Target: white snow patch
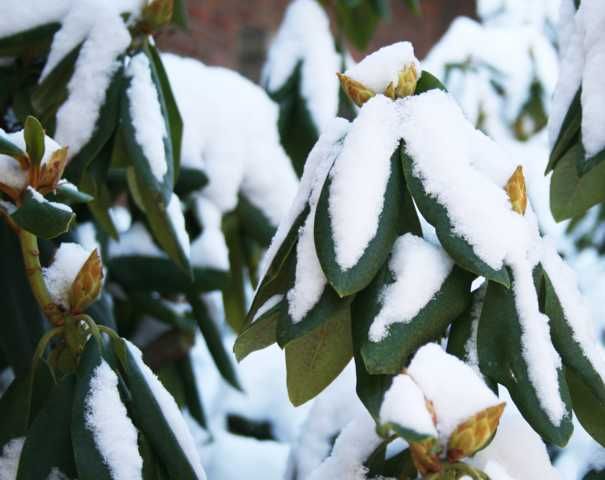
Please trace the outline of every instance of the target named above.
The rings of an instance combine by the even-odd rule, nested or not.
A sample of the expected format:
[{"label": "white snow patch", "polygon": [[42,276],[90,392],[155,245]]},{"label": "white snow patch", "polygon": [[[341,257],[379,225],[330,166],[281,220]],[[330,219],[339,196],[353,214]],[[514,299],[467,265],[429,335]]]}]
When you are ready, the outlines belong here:
[{"label": "white snow patch", "polygon": [[150,167],[152,173],[159,182],[163,181],[168,169],[164,140],[167,136],[166,127],[158,94],[152,79],[149,60],[144,53],[139,53],[130,60],[127,69],[127,75],[131,80],[127,93],[129,99],[130,113],[135,131],[135,139],[142,149]]},{"label": "white snow patch", "polygon": [[26,438],[24,437],[19,437],[10,440],[4,445],[0,459],[0,480],[16,480],[20,457]]},{"label": "white snow patch", "polygon": [[222,230],[221,226],[222,218],[222,214],[211,201],[201,195],[197,195],[195,199],[195,210],[200,222],[203,226],[202,233],[191,243],[191,260],[192,266],[202,268],[206,267],[225,271],[229,271],[229,261],[228,250]]},{"label": "white snow patch", "polygon": [[359,82],[376,93],[383,93],[391,82],[396,87],[398,83],[398,74],[406,67],[410,65],[414,66],[418,78],[421,72],[420,62],[415,58],[413,47],[410,42],[399,42],[381,48],[366,57],[359,63],[348,69],[345,73],[345,75]]},{"label": "white snow patch", "polygon": [[386,97],[377,95],[364,104],[345,138],[342,150],[336,159],[330,175],[331,181],[329,192],[329,210],[336,254],[336,261],[343,270],[348,270],[356,264],[377,232],[379,219],[384,205],[384,196],[391,171],[391,156],[399,144],[398,115],[394,102]]},{"label": "white snow patch", "polygon": [[66,15],[74,0],[54,0],[50,2],[47,0],[30,0],[26,2],[19,0],[3,0],[0,6],[0,38],[6,37],[44,25],[52,23],[58,23]]},{"label": "white snow patch", "polygon": [[142,223],[134,223],[129,230],[121,234],[118,241],[110,241],[108,249],[109,257],[134,256],[165,257],[165,253],[158,248],[149,232]]},{"label": "white snow patch", "polygon": [[446,353],[438,344],[430,343],[420,348],[414,356],[406,372],[421,389],[425,397],[433,403],[437,419],[437,429],[442,440],[446,441],[457,426],[483,410],[501,403],[497,396],[488,388],[480,377],[467,365],[456,357]]},{"label": "white snow patch", "polygon": [[341,61],[331,34],[329,19],[324,10],[315,0],[294,0],[287,8],[283,21],[268,51],[267,60],[262,73],[262,82],[272,92],[280,89],[293,73],[297,64],[301,61],[301,94],[306,101],[308,109],[320,133],[337,114],[339,95],[339,85],[336,73],[340,71]]},{"label": "white snow patch", "polygon": [[180,200],[176,194],[172,193],[171,198],[166,208],[166,212],[169,217],[178,242],[181,249],[184,253],[186,257],[190,257],[190,243],[189,236],[186,229],[184,214],[183,213]]},{"label": "white snow patch", "polygon": [[393,380],[393,382],[385,394],[380,410],[380,421],[382,424],[393,423],[410,430],[420,435],[435,437],[439,436],[433,422],[431,413],[427,409],[425,396],[417,384],[413,381],[411,377],[405,374],[399,374]]},{"label": "white snow patch", "polygon": [[205,480],[206,478],[194,441],[176,402],[169,392],[165,388],[155,375],[143,361],[141,351],[131,343],[126,340],[126,345],[144,376],[147,383],[160,407],[161,411],[172,431],[179,445],[186,456],[192,468],[200,480]]},{"label": "white snow patch", "polygon": [[86,428],[92,432],[99,451],[113,478],[117,480],[137,480],[142,478],[143,461],[138,449],[138,433],[127,413],[126,408],[120,398],[118,387],[118,377],[108,364],[103,360],[101,364],[95,368],[90,383],[90,388],[85,400],[85,416]]},{"label": "white snow patch", "polygon": [[474,294],[470,313],[471,319],[471,332],[464,346],[466,363],[479,375],[481,375],[479,367],[479,363],[477,343],[479,322],[483,306],[483,304],[488,283],[484,282]]},{"label": "white snow patch", "polygon": [[92,252],[85,249],[77,243],[61,243],[55,254],[53,261],[49,267],[43,269],[43,273],[47,288],[52,299],[55,303],[69,309],[69,293],[72,285],[82,267]]},{"label": "white snow patch", "polygon": [[405,234],[395,241],[389,264],[389,269],[393,274],[395,281],[384,289],[381,296],[382,308],[374,319],[369,331],[369,337],[371,341],[378,342],[384,339],[388,334],[389,328],[394,323],[408,323],[433,299],[452,270],[454,263],[441,246],[434,245],[421,238],[411,234]]},{"label": "white snow patch", "polygon": [[255,314],[254,319],[253,317],[253,322],[262,317],[266,313],[281,302],[284,297],[282,294],[277,294],[270,297],[267,301],[262,304]]}]

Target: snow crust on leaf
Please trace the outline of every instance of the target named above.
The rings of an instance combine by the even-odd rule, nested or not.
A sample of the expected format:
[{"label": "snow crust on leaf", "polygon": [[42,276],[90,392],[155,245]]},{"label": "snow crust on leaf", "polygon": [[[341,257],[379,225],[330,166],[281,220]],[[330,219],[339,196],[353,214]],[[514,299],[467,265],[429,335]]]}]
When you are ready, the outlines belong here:
[{"label": "snow crust on leaf", "polygon": [[4,446],[0,456],[0,480],[16,480],[20,457],[26,438],[24,437],[17,437],[19,438],[14,438],[7,442]]},{"label": "snow crust on leaf", "polygon": [[272,296],[259,307],[253,318],[253,322],[257,320],[274,307],[281,302],[284,297],[285,296],[281,294],[277,294]]},{"label": "snow crust on leaf", "polygon": [[171,198],[167,206],[166,211],[176,235],[176,237],[180,247],[187,257],[189,257],[190,251],[190,243],[189,236],[186,229],[185,220],[179,197],[174,193],[172,193]]},{"label": "snow crust on leaf", "polygon": [[140,52],[131,59],[126,72],[131,81],[127,91],[130,107],[130,113],[135,131],[135,139],[142,149],[147,160],[152,173],[158,182],[162,182],[164,177],[168,170],[164,141],[167,136],[166,126],[157,91],[152,79],[150,62],[145,54]]},{"label": "snow crust on leaf", "polygon": [[438,434],[433,422],[431,413],[427,409],[425,396],[419,387],[409,375],[401,374],[395,377],[390,387],[385,394],[380,410],[380,421],[382,424],[391,423],[399,425],[420,435],[424,435],[437,438]]},{"label": "snow crust on leaf", "polygon": [[86,410],[85,415],[86,428],[93,433],[95,443],[114,480],[137,480],[142,478],[143,461],[138,449],[138,432],[128,415],[126,408],[120,398],[118,387],[118,377],[104,359],[101,364],[95,368],[90,383],[90,389],[86,396],[85,405]]},{"label": "snow crust on leaf", "polygon": [[51,2],[47,0],[31,0],[27,2],[20,0],[4,0],[0,5],[0,38],[9,36],[41,26],[46,24],[58,22],[66,15],[74,0],[55,0]]},{"label": "snow crust on leaf", "polygon": [[261,264],[259,272],[262,278],[298,216],[303,212],[309,200],[313,188],[316,182],[316,177],[321,166],[331,165],[335,157],[342,149],[341,140],[348,132],[351,124],[347,120],[336,117],[324,131],[308,155],[298,189],[286,215],[282,219]]},{"label": "snow crust on leaf", "polygon": [[418,78],[421,72],[420,63],[414,55],[414,50],[411,42],[399,42],[381,48],[366,57],[359,63],[346,70],[345,75],[359,82],[376,93],[383,93],[391,82],[396,86],[398,82],[398,75],[407,65],[414,65]]},{"label": "snow crust on leaf", "polygon": [[289,4],[281,25],[268,51],[267,60],[262,73],[262,81],[270,92],[279,90],[291,76],[299,62],[301,62],[301,93],[306,101],[310,114],[320,133],[337,114],[339,97],[339,84],[335,73],[340,71],[341,61],[331,34],[329,18],[323,8],[315,0],[295,0]]},{"label": "snow crust on leaf", "polygon": [[233,210],[238,204],[238,194],[243,194],[255,207],[259,209],[273,226],[277,226],[282,217],[286,214],[297,187],[297,178],[289,159],[281,146],[277,126],[278,108],[262,89],[237,73],[221,67],[209,67],[194,59],[183,58],[172,54],[163,54],[162,59],[184,124],[181,161],[183,166],[204,170],[210,180],[202,193],[223,213]]},{"label": "snow crust on leaf", "polygon": [[466,363],[480,376],[479,362],[477,344],[479,321],[487,288],[487,281],[485,283],[481,285],[473,298],[473,303],[471,307],[471,332],[464,346]]},{"label": "snow crust on leaf", "polygon": [[50,266],[43,269],[43,274],[48,290],[53,302],[66,308],[69,308],[69,292],[72,285],[79,272],[91,253],[91,251],[85,249],[77,243],[73,243],[65,242],[60,245],[55,254],[54,259]]},{"label": "snow crust on leaf", "polygon": [[437,428],[440,438],[445,442],[458,425],[478,413],[490,407],[498,405],[501,401],[485,384],[472,368],[454,356],[446,353],[438,344],[430,343],[420,348],[414,356],[406,372],[420,388],[425,397],[433,403],[437,420]]},{"label": "snow crust on leaf", "polygon": [[205,480],[206,478],[195,443],[176,402],[172,396],[165,388],[156,376],[143,361],[141,351],[129,341],[125,341],[128,348],[138,367],[144,376],[145,380],[160,408],[164,417],[168,423],[181,449],[186,456],[192,468],[200,480]]},{"label": "snow crust on leaf", "polygon": [[391,171],[391,156],[399,144],[399,125],[398,112],[394,102],[381,94],[364,103],[352,125],[330,174],[331,182],[329,190],[329,209],[337,262],[343,270],[348,270],[358,262],[370,242],[377,232],[379,220],[384,204],[384,196]]},{"label": "snow crust on leaf", "polygon": [[371,341],[378,342],[384,339],[388,334],[389,328],[393,323],[408,323],[427,305],[436,294],[451,271],[454,264],[452,260],[442,248],[412,234],[406,234],[396,239],[389,263],[389,268],[395,279],[394,283],[387,286],[382,293],[381,309],[373,321],[369,331],[369,337]]},{"label": "snow crust on leaf", "polygon": [[127,231],[121,234],[118,241],[110,240],[108,248],[109,257],[134,256],[166,257],[166,254],[158,248],[149,232],[142,223],[136,222]]},{"label": "snow crust on leaf", "polygon": [[194,199],[195,211],[198,217],[199,221],[203,226],[202,233],[195,239],[191,242],[191,262],[193,267],[207,267],[225,271],[229,270],[229,264],[228,251],[224,236],[221,228],[222,214],[211,201],[200,195]]}]

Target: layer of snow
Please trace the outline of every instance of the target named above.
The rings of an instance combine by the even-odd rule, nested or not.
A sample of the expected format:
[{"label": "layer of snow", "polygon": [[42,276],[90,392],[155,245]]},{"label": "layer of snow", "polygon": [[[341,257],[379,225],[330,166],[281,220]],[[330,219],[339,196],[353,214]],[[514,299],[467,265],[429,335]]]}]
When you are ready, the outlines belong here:
[{"label": "layer of snow", "polygon": [[127,91],[130,113],[135,131],[135,138],[149,163],[150,170],[158,182],[162,182],[168,168],[164,141],[167,136],[166,125],[162,112],[159,96],[152,78],[150,63],[146,55],[142,52],[132,57],[126,71],[127,75],[130,79],[130,84]]},{"label": "layer of snow", "polygon": [[419,78],[421,70],[420,63],[414,55],[414,50],[411,42],[399,42],[381,48],[366,57],[359,63],[346,70],[345,75],[359,82],[374,92],[379,93],[383,93],[391,82],[396,87],[399,79],[398,75],[406,66],[413,65]]},{"label": "layer of snow", "polygon": [[297,186],[296,175],[289,159],[281,146],[277,126],[278,108],[262,89],[235,72],[220,67],[208,67],[198,61],[163,53],[162,57],[184,124],[181,161],[183,166],[202,170],[209,176],[209,183],[202,192],[223,213],[233,210],[237,206],[238,194],[243,194],[275,227],[287,212]]},{"label": "layer of snow", "polygon": [[53,261],[49,267],[43,269],[43,273],[47,288],[52,299],[55,303],[69,309],[69,293],[72,285],[82,267],[92,252],[85,249],[77,243],[61,243],[55,254]]},{"label": "layer of snow", "polygon": [[195,239],[191,242],[191,263],[193,267],[207,268],[211,268],[225,271],[229,271],[229,261],[228,250],[221,227],[222,218],[222,214],[211,201],[201,195],[197,195],[195,199],[195,210],[200,222],[203,226],[202,233]]},{"label": "layer of snow", "polygon": [[286,215],[282,219],[261,264],[259,271],[261,279],[262,278],[298,216],[303,212],[309,200],[317,175],[322,165],[331,164],[342,148],[342,141],[349,129],[351,124],[346,120],[341,118],[335,118],[321,135],[309,154],[306,162],[297,192]]},{"label": "layer of snow", "polygon": [[440,289],[453,267],[454,263],[444,250],[439,246],[434,245],[421,238],[411,234],[405,234],[396,240],[389,263],[389,269],[393,275],[395,281],[384,289],[381,295],[381,309],[373,321],[369,331],[369,337],[371,341],[378,342],[384,339],[388,334],[390,326],[395,323],[408,323],[430,302]]},{"label": "layer of snow", "polygon": [[470,313],[471,319],[471,332],[464,346],[465,354],[465,360],[467,364],[472,367],[475,372],[480,375],[477,344],[479,321],[481,314],[484,300],[487,289],[488,283],[486,282],[477,289],[474,294]]},{"label": "layer of snow", "polygon": [[589,305],[580,292],[578,288],[576,273],[568,264],[563,261],[557,252],[556,248],[550,239],[545,239],[541,263],[552,284],[561,305],[565,318],[573,333],[573,338],[580,347],[585,356],[593,366],[603,382],[605,382],[605,358],[603,354],[603,347],[599,345],[594,329],[594,325]]},{"label": "layer of snow", "polygon": [[438,436],[431,414],[427,408],[425,396],[418,386],[410,376],[404,374],[400,374],[395,377],[392,384],[385,394],[380,410],[380,421],[382,424],[393,423],[410,430],[420,435],[424,435],[434,437]]},{"label": "layer of snow", "polygon": [[16,480],[20,457],[26,438],[24,437],[19,437],[9,440],[4,446],[0,458],[0,480]]},{"label": "layer of snow", "polygon": [[488,388],[480,377],[466,364],[453,355],[447,354],[438,344],[430,343],[420,348],[414,356],[406,372],[421,389],[425,397],[432,402],[437,418],[437,429],[442,440],[446,441],[458,425],[484,410],[497,405],[501,403],[497,396]]},{"label": "layer of snow", "polygon": [[384,203],[384,196],[391,171],[391,156],[399,144],[398,113],[394,102],[379,94],[364,104],[345,138],[342,150],[338,156],[330,173],[331,181],[329,192],[329,209],[337,262],[343,270],[348,270],[358,262],[370,242],[376,234]]},{"label": "layer of snow", "polygon": [[118,241],[110,241],[108,248],[109,257],[132,256],[166,257],[165,255],[154,242],[152,236],[142,223],[134,223],[129,230],[121,234]]},{"label": "layer of snow", "polygon": [[144,375],[146,383],[151,390],[155,399],[159,405],[163,415],[171,429],[181,449],[187,458],[189,463],[199,480],[205,480],[206,478],[194,441],[176,402],[169,392],[165,388],[155,375],[143,361],[141,351],[131,343],[126,340],[126,345],[140,370]]},{"label": "layer of snow", "polygon": [[69,205],[63,203],[57,202],[53,202],[46,200],[44,196],[37,191],[32,188],[33,187],[27,186],[27,192],[31,194],[33,199],[38,203],[45,204],[52,207],[66,212],[73,213],[73,211]]},{"label": "layer of snow", "polygon": [[367,469],[363,464],[382,440],[375,432],[375,422],[367,411],[363,411],[353,418],[340,433],[335,442],[330,456],[308,476],[308,480],[362,480],[366,478]]},{"label": "layer of snow", "polygon": [[330,21],[324,9],[314,0],[294,0],[287,8],[281,25],[267,53],[267,60],[262,73],[262,82],[270,92],[278,91],[291,76],[297,64],[301,61],[301,92],[315,124],[321,132],[337,114],[339,99],[339,85],[336,73],[341,69],[341,59],[335,48],[335,43],[330,31]]},{"label": "layer of snow", "polygon": [[90,387],[85,400],[85,416],[86,428],[93,433],[95,444],[99,451],[113,478],[117,480],[137,480],[142,478],[143,461],[138,449],[138,434],[137,430],[128,416],[126,408],[120,398],[118,387],[118,377],[108,364],[104,361],[95,369],[90,381]]},{"label": "layer of snow", "polygon": [[54,0],[50,2],[47,0],[30,0],[26,2],[19,0],[4,0],[0,5],[0,38],[6,37],[47,24],[60,22],[62,18],[66,15],[74,0]]},{"label": "layer of snow", "polygon": [[183,213],[180,200],[176,194],[172,193],[171,198],[167,206],[166,211],[167,214],[170,219],[171,223],[173,229],[180,247],[187,258],[190,254],[190,245],[189,236],[186,229],[184,214]]}]

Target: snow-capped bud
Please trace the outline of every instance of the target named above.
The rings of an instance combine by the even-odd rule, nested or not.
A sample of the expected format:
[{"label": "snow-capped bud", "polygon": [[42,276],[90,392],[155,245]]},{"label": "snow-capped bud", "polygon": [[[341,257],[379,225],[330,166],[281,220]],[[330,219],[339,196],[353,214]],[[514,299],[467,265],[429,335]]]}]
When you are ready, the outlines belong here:
[{"label": "snow-capped bud", "polygon": [[418,75],[414,64],[407,64],[398,74],[397,84],[390,82],[385,91],[385,95],[393,99],[405,97],[412,95],[415,91],[418,78]]},{"label": "snow-capped bud", "polygon": [[97,249],[93,250],[88,258],[81,268],[70,288],[69,297],[69,302],[71,313],[75,314],[83,312],[87,307],[95,301],[100,294],[103,282],[103,272],[101,260]]},{"label": "snow-capped bud", "polygon": [[447,457],[450,462],[456,462],[465,457],[470,456],[485,446],[495,433],[500,419],[505,407],[505,402],[485,409],[459,425],[449,438],[447,448]]},{"label": "snow-capped bud", "polygon": [[67,147],[63,147],[55,151],[48,160],[42,167],[38,181],[37,190],[44,195],[55,190],[59,181],[62,177],[67,161]]},{"label": "snow-capped bud", "polygon": [[513,210],[523,216],[527,207],[527,197],[526,186],[522,166],[517,166],[517,167],[505,185],[505,189],[509,197]]},{"label": "snow-capped bud", "polygon": [[341,86],[351,101],[353,101],[359,108],[367,101],[377,94],[359,82],[341,73],[337,73]]},{"label": "snow-capped bud", "polygon": [[418,472],[423,476],[432,473],[440,472],[442,469],[442,465],[439,458],[440,448],[438,440],[435,438],[430,438],[421,442],[411,442],[409,448],[414,465]]},{"label": "snow-capped bud", "polygon": [[144,8],[142,14],[142,20],[148,30],[152,31],[168,23],[172,18],[173,12],[174,0],[151,0]]}]

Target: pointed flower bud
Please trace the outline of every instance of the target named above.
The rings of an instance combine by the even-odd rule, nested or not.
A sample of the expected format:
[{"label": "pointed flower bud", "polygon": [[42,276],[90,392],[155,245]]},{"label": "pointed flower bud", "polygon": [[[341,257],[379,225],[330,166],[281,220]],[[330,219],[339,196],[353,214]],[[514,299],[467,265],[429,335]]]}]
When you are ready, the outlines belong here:
[{"label": "pointed flower bud", "polygon": [[158,28],[170,22],[173,14],[174,0],[151,0],[144,8],[142,14],[142,19],[147,31],[152,32]]},{"label": "pointed flower bud", "polygon": [[472,455],[486,445],[496,432],[500,419],[505,407],[505,402],[499,404],[485,409],[459,425],[449,438],[447,448],[447,457],[450,462],[456,462],[461,459]]},{"label": "pointed flower bud", "polygon": [[517,166],[517,167],[505,185],[505,190],[509,197],[513,210],[523,216],[527,207],[527,199],[526,186],[522,166]]},{"label": "pointed flower bud", "polygon": [[69,294],[69,303],[72,314],[82,313],[91,304],[95,301],[100,294],[103,282],[103,272],[101,260],[97,249],[94,249],[80,270],[71,286]]},{"label": "pointed flower bud", "polygon": [[414,94],[418,78],[415,65],[413,64],[407,64],[398,74],[397,83],[390,82],[385,91],[385,95],[393,99],[406,97]]},{"label": "pointed flower bud", "polygon": [[339,79],[342,87],[349,99],[359,107],[361,107],[364,103],[375,95],[375,92],[366,87],[361,83],[341,73],[336,73]]},{"label": "pointed flower bud", "polygon": [[55,191],[58,183],[61,179],[67,162],[67,146],[54,151],[49,160],[42,166],[38,183],[38,191],[44,195],[53,191]]},{"label": "pointed flower bud", "polygon": [[438,440],[435,438],[430,438],[421,442],[411,442],[409,447],[414,465],[418,472],[420,474],[424,476],[431,473],[441,472],[442,466],[439,458],[440,448]]}]

